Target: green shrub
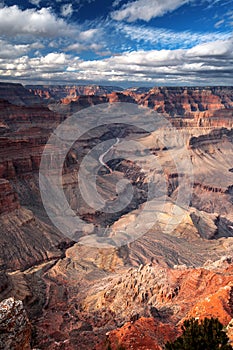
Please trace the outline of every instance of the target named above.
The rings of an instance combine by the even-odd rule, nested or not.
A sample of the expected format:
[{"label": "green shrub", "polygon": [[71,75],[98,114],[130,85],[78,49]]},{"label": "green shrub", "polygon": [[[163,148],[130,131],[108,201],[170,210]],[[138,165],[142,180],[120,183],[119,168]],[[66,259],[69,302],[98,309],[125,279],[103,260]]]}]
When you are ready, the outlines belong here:
[{"label": "green shrub", "polygon": [[199,323],[196,319],[192,318],[192,319],[184,321],[182,328],[183,334],[179,337],[173,342],[166,343],[165,348],[167,350],[220,350],[233,350],[232,346],[228,344],[229,340],[228,336],[223,329],[223,326],[216,317],[210,319],[206,318]]}]

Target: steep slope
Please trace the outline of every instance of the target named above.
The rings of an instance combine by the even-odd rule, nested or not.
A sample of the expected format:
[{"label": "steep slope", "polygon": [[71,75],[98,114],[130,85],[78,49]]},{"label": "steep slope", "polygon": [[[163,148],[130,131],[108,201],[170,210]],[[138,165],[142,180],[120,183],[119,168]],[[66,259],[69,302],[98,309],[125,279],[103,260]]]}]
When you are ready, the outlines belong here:
[{"label": "steep slope", "polygon": [[[226,326],[232,318],[232,264],[233,216],[232,199],[233,177],[232,88],[156,88],[146,91],[142,89],[119,92],[106,90],[102,97],[102,90],[87,87],[74,90],[67,88],[50,88],[33,92],[47,98],[57,100],[49,107],[60,112],[54,112],[43,106],[17,106],[4,99],[0,100],[0,235],[0,300],[12,296],[23,301],[35,329],[33,343],[34,348],[50,350],[101,349],[110,342],[112,349],[122,343],[127,349],[160,348],[166,339],[172,339],[178,333],[181,322],[187,317],[217,316]],[[64,165],[63,174],[63,189],[72,208],[87,224],[92,223],[96,232],[100,226],[106,227],[111,243],[123,237],[115,233],[128,229],[135,234],[137,227],[136,218],[152,198],[148,198],[148,183],[152,177],[159,186],[164,181],[166,186],[161,196],[166,202],[162,210],[160,201],[154,204],[139,224],[151,226],[148,232],[131,243],[109,248],[91,247],[82,244],[92,240],[84,230],[74,237],[79,243],[70,242],[52,225],[43,208],[38,185],[38,171],[42,152],[50,133],[66,116],[89,106],[111,101],[146,105],[165,114],[173,125],[179,129],[179,136],[171,142],[170,148],[162,147],[164,135],[159,134],[160,141],[152,134],[136,134],[143,146],[135,156],[135,150],[129,142],[126,151],[134,156],[130,161],[124,158],[124,147],[120,140],[107,149],[110,160],[106,157],[91,159],[87,166],[101,164],[96,181],[98,192],[107,200],[116,200],[116,182],[126,178],[133,186],[134,194],[127,208],[116,213],[99,212],[89,206],[81,196],[77,175],[82,160],[95,146],[109,138],[129,140],[135,130],[123,130],[122,125],[107,127],[86,135],[73,145]],[[184,187],[187,170],[177,171],[174,160],[179,158],[179,151],[175,150],[181,136],[184,137],[193,167],[194,177],[190,207],[181,207],[175,200]],[[83,191],[91,196],[89,182]],[[139,155],[143,155],[141,163],[137,162]],[[62,102],[56,103],[61,97],[64,93]],[[124,188],[117,195],[124,194]],[[226,257],[216,262],[221,256]],[[89,95],[80,96],[82,92]],[[17,84],[14,89],[21,88]],[[107,152],[103,149],[101,155]]]},{"label": "steep slope", "polygon": [[0,82],[0,99],[3,99],[13,104],[20,106],[31,106],[41,104],[41,99],[37,96],[36,96],[27,89],[20,84],[8,83],[6,83]]}]

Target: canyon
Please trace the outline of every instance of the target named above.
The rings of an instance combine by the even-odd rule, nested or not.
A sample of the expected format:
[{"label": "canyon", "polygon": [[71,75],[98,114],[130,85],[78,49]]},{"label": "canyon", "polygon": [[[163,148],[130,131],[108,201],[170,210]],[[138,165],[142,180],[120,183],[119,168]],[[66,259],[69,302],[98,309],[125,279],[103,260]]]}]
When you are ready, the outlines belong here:
[{"label": "canyon", "polygon": [[[19,308],[23,314],[22,329],[26,349],[102,350],[122,346],[126,349],[163,349],[165,342],[175,339],[180,333],[182,321],[190,317],[217,317],[227,328],[229,339],[233,342],[232,322],[233,316],[233,207],[233,87],[166,87],[122,89],[117,87],[94,86],[30,86],[0,83],[0,300],[10,308]],[[168,134],[141,131],[135,128],[112,124],[109,116],[109,125],[88,132],[73,144],[65,159],[62,174],[62,184],[68,203],[77,216],[94,227],[91,236],[84,229],[69,236],[65,235],[53,224],[44,207],[39,187],[39,170],[44,147],[55,128],[75,113],[85,111],[85,107],[101,106],[104,102],[114,106],[120,103],[131,104],[132,108],[150,109],[157,116],[161,115],[176,131],[169,143],[169,147],[165,147]],[[123,186],[116,195],[116,184],[126,179],[131,185],[134,191],[129,203],[122,210],[114,211],[95,210],[90,207],[92,195],[90,182],[80,192],[78,173],[82,166],[82,160],[93,151],[88,166],[96,172],[96,189],[107,202],[117,202],[128,188]],[[192,181],[188,183],[190,167],[177,167],[181,156],[181,137],[184,142],[192,168]],[[156,201],[147,194],[151,178],[157,183]],[[185,188],[191,188],[189,206],[182,205]],[[123,244],[124,235],[118,233],[133,232],[133,239]],[[139,225],[150,227],[143,235],[137,235]],[[80,124],[88,128],[90,121],[80,117]],[[123,140],[128,141],[127,152],[131,159],[123,155],[126,150]],[[106,229],[105,236],[97,236],[101,227]],[[139,140],[142,146],[135,151],[134,142]],[[135,221],[144,210],[146,214],[140,222]],[[0,338],[0,349],[4,349],[5,338]],[[99,244],[107,236],[108,246]],[[104,146],[109,138],[115,141]],[[63,223],[69,225],[69,215]],[[12,349],[17,349],[17,345],[12,345]],[[57,167],[55,160],[52,169]],[[138,119],[133,115],[134,122]]]}]

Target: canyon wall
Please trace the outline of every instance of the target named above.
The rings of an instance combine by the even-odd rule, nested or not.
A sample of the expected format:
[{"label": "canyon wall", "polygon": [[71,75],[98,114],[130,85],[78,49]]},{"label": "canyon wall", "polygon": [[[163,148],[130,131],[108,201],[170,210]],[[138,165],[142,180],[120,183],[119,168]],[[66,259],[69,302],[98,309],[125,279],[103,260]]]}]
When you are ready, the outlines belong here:
[{"label": "canyon wall", "polygon": [[[32,341],[33,347],[47,350],[104,349],[109,345],[114,349],[121,344],[127,349],[137,349],[144,345],[156,350],[161,349],[165,340],[172,340],[180,333],[180,325],[186,317],[218,317],[226,327],[233,317],[232,304],[233,204],[233,140],[232,131],[233,89],[229,87],[128,89],[121,91],[113,87],[88,86],[84,87],[24,87],[20,85],[2,84],[0,88],[0,234],[0,300],[13,296],[23,302],[34,329]],[[50,134],[67,116],[86,107],[105,102],[128,102],[145,106],[165,115],[184,137],[193,167],[194,181],[189,209],[173,206],[186,172],[178,174],[169,155],[170,149],[158,147],[152,135],[140,135],[145,148],[143,170],[135,162],[122,159],[120,151],[113,149],[112,153],[117,159],[108,162],[108,170],[103,165],[98,174],[98,190],[109,200],[116,199],[116,182],[126,177],[135,188],[133,199],[125,211],[108,216],[103,213],[91,211],[80,196],[75,175],[78,171],[83,156],[107,137],[114,138],[130,134],[108,128],[76,142],[65,162],[63,181],[66,196],[72,207],[88,223],[93,223],[96,227],[108,223],[111,239],[118,229],[135,228],[134,220],[147,200],[147,185],[152,176],[163,177],[167,185],[166,203],[157,221],[146,234],[133,242],[120,247],[102,248],[91,248],[64,237],[51,223],[42,205],[38,183],[38,173],[42,152]],[[165,224],[177,218],[172,208],[182,212],[183,219],[172,233],[164,233]],[[156,168],[151,155],[159,158],[163,172]],[[154,220],[154,213],[159,211],[159,204],[147,217],[147,223]],[[8,308],[14,310],[18,303],[13,300]],[[29,333],[26,326],[25,341],[28,345]],[[78,206],[82,207],[82,212],[78,212]]]}]

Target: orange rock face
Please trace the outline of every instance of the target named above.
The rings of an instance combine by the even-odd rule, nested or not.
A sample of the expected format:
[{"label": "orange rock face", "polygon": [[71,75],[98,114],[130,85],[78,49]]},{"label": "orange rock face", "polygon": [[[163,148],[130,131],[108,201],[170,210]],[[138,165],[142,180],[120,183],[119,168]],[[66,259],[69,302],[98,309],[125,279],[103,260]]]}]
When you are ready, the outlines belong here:
[{"label": "orange rock face", "polygon": [[222,287],[215,293],[211,294],[205,298],[197,302],[191,309],[187,314],[186,318],[190,318],[192,317],[202,319],[206,317],[209,318],[213,317],[218,318],[221,323],[227,326],[231,320],[233,316],[233,285],[228,285],[223,287]]},{"label": "orange rock face", "polygon": [[[151,267],[151,274],[146,266],[142,268],[137,278],[132,270],[126,275],[121,277],[121,282],[111,283],[111,287],[105,286],[108,291],[105,296],[105,303],[101,298],[101,292],[96,295],[98,305],[102,304],[103,310],[110,309],[116,313],[115,319],[128,313],[133,311],[138,313],[131,317],[131,322],[126,322],[124,326],[113,331],[108,332],[105,341],[101,345],[106,344],[111,346],[111,348],[117,350],[117,346],[122,345],[126,349],[157,349],[162,349],[165,342],[175,339],[181,332],[181,326],[184,320],[191,317],[206,318],[217,317],[224,326],[228,325],[233,316],[232,300],[233,290],[232,284],[233,266],[222,259],[219,263],[214,263],[207,268],[191,269],[164,269],[163,274],[159,274],[155,269]],[[141,298],[140,291],[138,296],[131,299],[135,278],[141,282],[141,287],[142,293],[147,290],[147,300]],[[94,304],[93,297],[93,290],[89,291],[92,296],[85,301],[93,305],[87,308],[90,312]],[[148,317],[139,317],[146,312]],[[98,345],[96,349],[100,350],[102,346]],[[154,318],[148,315],[152,312]],[[151,285],[156,289],[154,293]],[[114,298],[109,298],[112,294]]]},{"label": "orange rock face", "polygon": [[[143,317],[138,320],[134,322],[130,322],[126,323],[123,327],[108,333],[106,342],[110,345],[112,350],[117,350],[121,344],[125,350],[133,349],[131,350],[161,350],[163,345],[168,341],[172,341],[178,336],[178,332],[176,331],[174,326],[168,324],[164,324],[159,322],[152,318],[145,318]],[[103,350],[97,347],[97,350]]]}]

